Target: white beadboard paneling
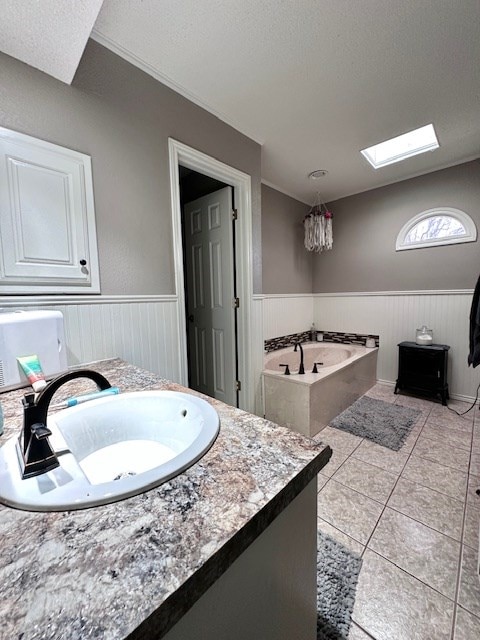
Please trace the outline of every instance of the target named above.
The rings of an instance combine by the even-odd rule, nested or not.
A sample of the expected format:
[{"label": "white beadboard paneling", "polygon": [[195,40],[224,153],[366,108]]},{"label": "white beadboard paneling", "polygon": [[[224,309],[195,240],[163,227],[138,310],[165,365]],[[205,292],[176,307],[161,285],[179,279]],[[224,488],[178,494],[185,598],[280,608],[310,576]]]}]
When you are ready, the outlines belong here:
[{"label": "white beadboard paneling", "polygon": [[261,373],[263,369],[264,360],[263,323],[264,300],[262,296],[254,296],[252,302],[252,316],[251,323],[253,339],[252,350],[252,356],[251,360],[253,372],[253,380],[255,381],[254,398],[254,411],[256,415],[263,417],[264,413],[263,390]]},{"label": "white beadboard paneling", "polygon": [[404,292],[378,295],[323,294],[313,296],[314,320],[317,327],[326,330],[378,334],[380,338],[380,348],[378,358],[377,379],[393,382],[397,379],[398,365],[398,343],[406,340],[415,341],[415,330],[424,324],[433,329],[435,342],[450,345],[449,358],[449,379],[450,395],[457,397],[473,398],[480,379],[480,373],[467,365],[467,360],[469,345],[469,319],[471,300],[471,292],[427,292],[408,294]]},{"label": "white beadboard paneling", "polygon": [[288,335],[300,332],[306,331],[311,327],[313,315],[313,296],[310,294],[296,295],[292,294],[283,296],[279,295],[265,295],[263,303],[263,334],[264,340],[280,336]]},{"label": "white beadboard paneling", "polygon": [[61,311],[64,317],[68,364],[72,365],[112,357],[120,357],[138,366],[154,372],[170,380],[180,382],[180,368],[179,364],[177,300],[173,296],[139,297],[90,298],[90,301],[64,298],[56,304],[54,299],[45,300],[31,299],[25,304],[20,298],[15,301],[3,298],[0,301],[0,308],[11,309],[55,309]]}]

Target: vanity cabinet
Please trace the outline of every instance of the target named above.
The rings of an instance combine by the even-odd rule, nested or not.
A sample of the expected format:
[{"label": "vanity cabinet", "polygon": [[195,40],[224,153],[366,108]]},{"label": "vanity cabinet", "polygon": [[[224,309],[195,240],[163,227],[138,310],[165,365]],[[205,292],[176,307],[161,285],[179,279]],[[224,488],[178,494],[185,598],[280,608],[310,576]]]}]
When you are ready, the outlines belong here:
[{"label": "vanity cabinet", "polygon": [[443,405],[446,405],[449,397],[447,372],[448,366],[448,357],[449,345],[435,344],[426,346],[407,341],[399,343],[399,355],[398,376],[395,388],[395,393],[403,389],[434,397],[440,396]]},{"label": "vanity cabinet", "polygon": [[99,282],[91,161],[90,156],[4,128],[0,128],[0,294],[73,293],[100,293]]}]

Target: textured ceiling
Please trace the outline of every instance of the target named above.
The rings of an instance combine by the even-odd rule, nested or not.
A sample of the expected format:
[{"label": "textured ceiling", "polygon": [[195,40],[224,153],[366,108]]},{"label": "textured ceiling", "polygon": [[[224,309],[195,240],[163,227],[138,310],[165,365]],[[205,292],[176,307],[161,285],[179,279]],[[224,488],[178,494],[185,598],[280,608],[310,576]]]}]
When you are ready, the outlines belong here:
[{"label": "textured ceiling", "polygon": [[[308,202],[318,188],[330,200],[464,161],[480,154],[480,0],[361,0],[181,0],[144,0],[140,3],[127,0],[105,0],[95,27],[94,37],[138,65],[147,64],[150,72],[263,144],[262,173],[264,180]],[[439,150],[375,171],[361,158],[360,149],[430,122],[435,125],[441,146]],[[327,178],[314,183],[305,176],[317,167],[329,170]]]},{"label": "textured ceiling", "polygon": [[85,46],[102,4],[103,0],[0,0],[0,50],[66,83],[71,82],[83,53]]},{"label": "textured ceiling", "polygon": [[[480,0],[201,0],[104,0],[92,35],[98,41],[262,144],[262,174],[264,181],[304,201],[311,202],[317,190],[329,201],[468,160],[480,156]],[[102,0],[0,0],[0,49],[66,82],[71,82]],[[433,121],[441,144],[438,150],[374,171],[358,150]],[[313,183],[306,174],[320,168],[329,170],[328,177]]]}]

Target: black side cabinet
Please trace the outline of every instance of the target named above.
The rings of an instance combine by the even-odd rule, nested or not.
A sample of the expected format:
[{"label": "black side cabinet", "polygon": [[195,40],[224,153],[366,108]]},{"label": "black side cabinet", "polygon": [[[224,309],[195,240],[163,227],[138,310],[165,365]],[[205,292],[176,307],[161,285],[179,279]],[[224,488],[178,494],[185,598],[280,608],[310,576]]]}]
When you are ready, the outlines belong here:
[{"label": "black side cabinet", "polygon": [[435,344],[427,346],[419,345],[414,342],[401,342],[399,346],[399,361],[398,376],[395,388],[395,393],[403,389],[435,397],[439,395],[445,406],[449,397],[447,375],[448,355],[449,345]]}]

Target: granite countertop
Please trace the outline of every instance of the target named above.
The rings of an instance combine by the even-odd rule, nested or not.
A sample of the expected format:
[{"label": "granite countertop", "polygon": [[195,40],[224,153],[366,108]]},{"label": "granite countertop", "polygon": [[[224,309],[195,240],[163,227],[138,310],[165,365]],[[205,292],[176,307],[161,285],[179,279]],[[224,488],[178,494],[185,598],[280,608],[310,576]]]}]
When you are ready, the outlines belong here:
[{"label": "granite countertop", "polygon": [[[26,640],[145,639],[154,631],[158,638],[168,631],[249,545],[304,488],[327,462],[331,454],[329,447],[248,413],[203,396],[214,406],[220,417],[220,433],[213,446],[200,461],[172,480],[143,494],[115,503],[78,511],[41,513],[21,511],[0,505],[0,538],[2,545],[0,560],[0,638]],[[112,359],[81,366],[99,371],[123,391],[154,389],[191,391],[118,359]],[[20,430],[22,419],[22,389],[0,395],[5,418],[5,433],[0,438],[0,445]],[[53,401],[92,390],[92,382],[75,380],[60,388]]]}]

